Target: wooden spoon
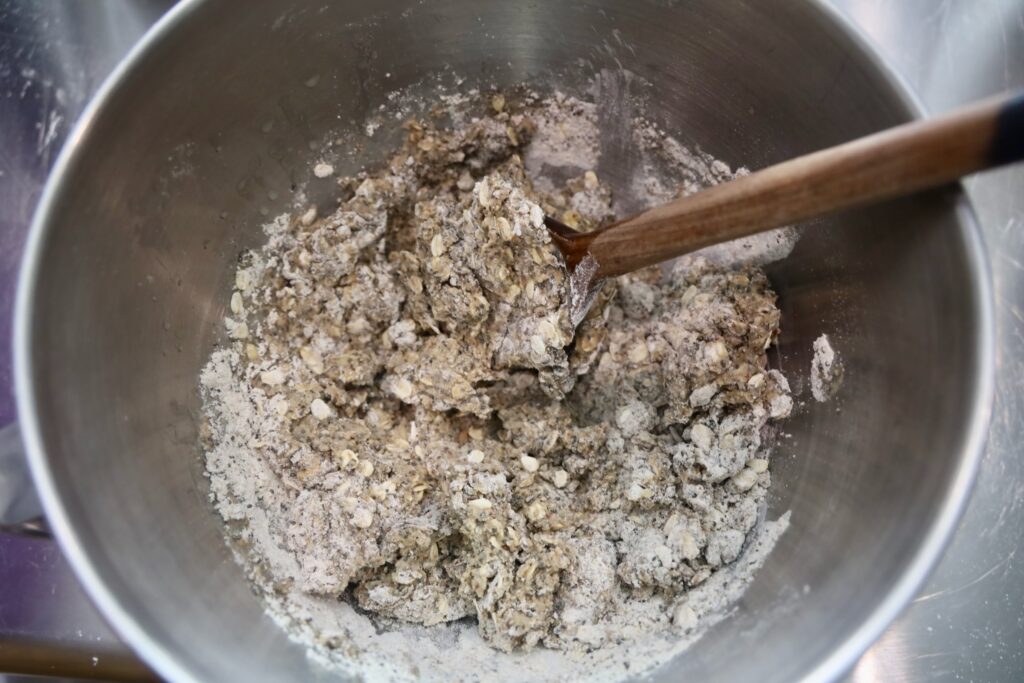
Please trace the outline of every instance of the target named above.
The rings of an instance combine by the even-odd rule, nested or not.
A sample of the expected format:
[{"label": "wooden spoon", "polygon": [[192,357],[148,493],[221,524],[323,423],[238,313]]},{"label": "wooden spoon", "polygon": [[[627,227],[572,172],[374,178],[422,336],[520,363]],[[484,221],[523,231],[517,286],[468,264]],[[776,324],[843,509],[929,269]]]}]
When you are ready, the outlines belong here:
[{"label": "wooden spoon", "polygon": [[572,276],[574,318],[583,318],[598,282],[712,245],[845,209],[950,183],[965,175],[1024,159],[1024,93],[999,96],[933,119],[909,123],[841,145],[793,159],[654,208],[589,233],[578,233],[550,216],[544,220],[563,257]]}]

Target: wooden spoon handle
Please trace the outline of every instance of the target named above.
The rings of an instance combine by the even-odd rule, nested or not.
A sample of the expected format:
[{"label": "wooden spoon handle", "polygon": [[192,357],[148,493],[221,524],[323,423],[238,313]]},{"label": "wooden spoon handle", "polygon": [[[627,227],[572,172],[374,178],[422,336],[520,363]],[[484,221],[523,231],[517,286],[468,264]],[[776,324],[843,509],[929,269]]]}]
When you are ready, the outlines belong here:
[{"label": "wooden spoon handle", "polygon": [[862,204],[906,194],[952,182],[966,174],[1024,159],[1024,94],[993,98],[944,116],[907,124],[841,145],[793,159],[647,211],[592,233],[587,248],[598,264],[597,278],[619,275],[708,246]]}]

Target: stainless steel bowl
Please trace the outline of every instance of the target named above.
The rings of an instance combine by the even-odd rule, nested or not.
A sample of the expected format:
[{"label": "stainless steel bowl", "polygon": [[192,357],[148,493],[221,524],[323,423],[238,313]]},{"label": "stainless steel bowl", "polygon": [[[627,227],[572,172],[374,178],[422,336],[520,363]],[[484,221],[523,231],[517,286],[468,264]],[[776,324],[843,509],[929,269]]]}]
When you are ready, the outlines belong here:
[{"label": "stainless steel bowl", "polygon": [[[88,590],[114,625],[145,660],[171,681],[332,679],[267,618],[225,545],[210,503],[197,441],[197,373],[218,337],[236,255],[260,241],[259,224],[291,203],[291,188],[307,183],[313,195],[329,188],[311,175],[312,152],[333,132],[355,129],[393,90],[449,71],[469,78],[464,85],[528,83],[574,89],[601,69],[627,69],[657,86],[640,94],[666,129],[732,163],[757,167],[907,120],[918,111],[891,74],[846,24],[815,2],[689,0],[506,2],[457,0],[312,3],[272,0],[256,3],[184,1],[156,28],[105,86],[65,148],[36,215],[19,292],[16,339],[19,410],[33,471],[52,526]],[[830,680],[845,670],[905,604],[936,560],[967,497],[983,441],[992,386],[992,323],[986,266],[970,209],[956,189],[847,214],[807,232],[791,256],[769,269],[784,311],[778,361],[803,400],[776,451],[770,517],[792,509],[792,525],[733,614],[660,673],[657,680]],[[838,403],[816,404],[807,389],[812,339],[828,331],[846,362],[847,378]],[[352,167],[379,159],[397,133],[383,129],[344,164]],[[601,173],[624,185],[628,164]]]}]

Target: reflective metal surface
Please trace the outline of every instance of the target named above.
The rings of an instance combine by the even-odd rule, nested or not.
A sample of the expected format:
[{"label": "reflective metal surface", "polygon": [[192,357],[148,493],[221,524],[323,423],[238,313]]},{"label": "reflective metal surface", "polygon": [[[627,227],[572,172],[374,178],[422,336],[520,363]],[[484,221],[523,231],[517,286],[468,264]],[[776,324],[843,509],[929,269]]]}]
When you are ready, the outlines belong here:
[{"label": "reflective metal surface", "polygon": [[[10,331],[15,278],[28,225],[47,174],[76,119],[109,71],[171,3],[140,0],[0,0],[0,426],[14,419],[10,343]],[[55,541],[0,533],[0,672],[10,672],[120,680],[152,680],[152,675],[113,633],[85,595]]]},{"label": "reflective metal surface", "polygon": [[[976,495],[947,557],[916,603],[862,660],[852,675],[853,680],[1016,680],[1022,668],[1022,626],[1017,608],[1024,571],[1015,556],[1024,519],[1024,507],[1020,502],[1022,472],[1017,450],[1021,441],[1020,411],[1022,393],[1020,363],[1024,354],[1020,304],[1024,280],[1019,263],[1024,249],[1020,228],[1022,208],[1019,190],[1024,184],[1020,171],[1010,171],[978,180],[969,187],[994,252],[993,261],[1000,324],[999,391],[990,442]],[[850,2],[837,3],[880,43],[885,53],[922,93],[927,104],[938,109],[1024,81],[1024,31],[1018,2],[993,0],[934,3],[929,0]],[[38,593],[67,574],[52,552],[44,561],[33,561],[39,580]],[[38,187],[39,175],[26,174],[28,189]],[[0,564],[12,563],[10,553],[0,554]],[[66,599],[72,604],[81,604],[70,592]],[[0,175],[0,192],[7,187]],[[39,50],[54,49],[51,42]]]},{"label": "reflective metal surface", "polygon": [[[537,5],[443,1],[427,4],[342,2],[314,10],[302,2],[263,2],[241,15],[229,3],[187,2],[175,9],[91,106],[41,199],[19,286],[15,341],[19,418],[33,474],[50,523],[91,596],[146,662],[171,681],[341,679],[312,660],[265,615],[223,542],[220,522],[211,511],[199,456],[196,376],[222,331],[224,304],[240,247],[262,241],[261,220],[289,206],[288,189],[312,182],[310,142],[361,129],[392,87],[410,86],[447,68],[469,77],[462,87],[523,83],[580,93],[600,73],[602,116],[629,116],[628,94],[649,99],[648,115],[720,158],[759,167],[898,124],[914,114],[880,65],[832,16],[810,2],[568,3]],[[696,647],[657,672],[655,680],[831,680],[846,670],[912,596],[939,553],[965,501],[987,427],[992,367],[990,292],[977,230],[960,194],[951,190],[846,213],[806,233],[790,256],[769,269],[786,320],[778,354],[803,402],[777,451],[769,515],[792,511],[791,526],[730,617],[713,627]],[[833,334],[848,367],[842,399],[837,405],[807,402],[811,343],[823,330]],[[598,172],[622,194],[639,171],[628,154],[603,158]],[[399,124],[395,120],[362,151],[334,163],[347,173],[375,160]],[[594,35],[615,37],[617,45],[594,50]],[[623,70],[655,85],[648,91]]]},{"label": "reflective metal surface", "polygon": [[[912,605],[862,660],[849,679],[857,683],[875,681],[1020,681],[1024,675],[1024,560],[1021,553],[1024,542],[1024,191],[1024,167],[1019,166],[972,178],[966,185],[984,231],[993,274],[997,321],[997,359],[996,394],[990,436],[972,501],[942,562]],[[837,4],[875,40],[885,58],[901,73],[929,109],[936,112],[1004,90],[1024,88],[1024,4],[1017,0],[966,0],[943,2],[928,0],[841,0]]]}]

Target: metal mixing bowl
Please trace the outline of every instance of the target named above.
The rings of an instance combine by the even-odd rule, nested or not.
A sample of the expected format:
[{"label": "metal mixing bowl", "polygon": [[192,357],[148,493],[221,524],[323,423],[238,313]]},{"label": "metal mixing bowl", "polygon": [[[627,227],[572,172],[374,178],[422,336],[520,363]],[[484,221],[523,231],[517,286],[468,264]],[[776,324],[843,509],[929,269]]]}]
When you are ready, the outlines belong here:
[{"label": "metal mixing bowl", "polygon": [[[917,113],[904,90],[847,25],[815,2],[690,0],[507,2],[455,0],[308,3],[292,0],[253,3],[184,1],[157,27],[110,80],[71,138],[46,189],[30,240],[18,300],[16,352],[20,416],[35,477],[51,523],[80,577],[105,614],[142,657],[170,681],[331,680],[270,620],[225,546],[220,522],[212,511],[197,445],[197,374],[219,336],[235,260],[241,249],[260,242],[259,224],[291,204],[291,188],[307,184],[312,195],[330,188],[311,176],[312,152],[333,131],[355,131],[392,91],[448,69],[469,79],[462,85],[532,83],[573,89],[601,70],[628,70],[656,85],[655,91],[618,77],[601,93],[608,116],[621,115],[621,88],[636,88],[665,129],[735,165],[762,166],[904,121]],[[972,214],[958,190],[951,190],[847,214],[808,230],[790,257],[769,268],[784,311],[778,361],[803,401],[775,451],[769,517],[792,509],[792,524],[733,614],[658,675],[658,680],[830,680],[846,669],[905,604],[937,558],[970,490],[988,416],[992,377],[992,324],[986,267]],[[828,331],[846,362],[847,378],[837,403],[816,404],[807,391],[812,339]],[[394,137],[391,121],[340,171],[380,159]],[[628,148],[603,158],[600,175],[624,188]]]}]

